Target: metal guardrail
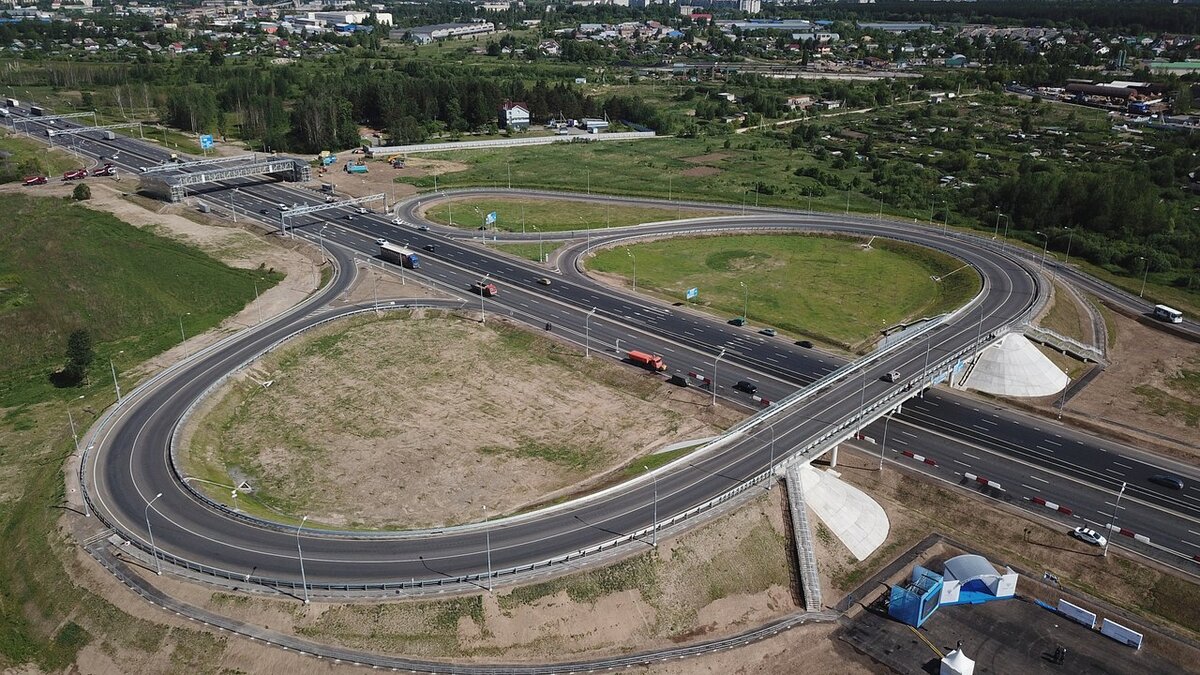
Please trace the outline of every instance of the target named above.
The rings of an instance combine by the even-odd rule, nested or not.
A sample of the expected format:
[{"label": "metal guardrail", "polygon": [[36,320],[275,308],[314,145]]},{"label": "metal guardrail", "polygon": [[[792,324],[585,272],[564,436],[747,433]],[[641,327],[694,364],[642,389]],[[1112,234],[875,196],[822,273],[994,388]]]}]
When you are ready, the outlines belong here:
[{"label": "metal guardrail", "polygon": [[1036,340],[1047,344],[1065,352],[1073,352],[1084,358],[1099,363],[1105,363],[1106,359],[1101,351],[1094,346],[1084,344],[1074,339],[1060,334],[1050,329],[1029,324],[1024,327],[1024,334]]},{"label": "metal guardrail", "polygon": [[807,509],[798,465],[793,465],[788,468],[786,476],[786,486],[797,555],[797,564],[800,573],[802,590],[806,610],[811,612],[820,611],[822,602],[821,589],[812,536],[807,513]]},{"label": "metal guardrail", "polygon": [[559,143],[632,140],[658,137],[654,131],[648,132],[625,132],[545,136],[490,140],[416,144],[396,146],[383,146],[367,148],[366,156],[373,158],[378,155],[410,154],[504,147],[544,145]]}]

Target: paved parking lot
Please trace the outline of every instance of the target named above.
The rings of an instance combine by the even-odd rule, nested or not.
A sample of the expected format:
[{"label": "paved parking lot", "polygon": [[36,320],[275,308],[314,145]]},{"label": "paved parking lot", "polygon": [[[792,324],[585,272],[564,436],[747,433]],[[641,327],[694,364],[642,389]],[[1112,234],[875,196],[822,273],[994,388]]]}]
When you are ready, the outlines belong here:
[{"label": "paved parking lot", "polygon": [[[1188,660],[1187,651],[1195,658],[1195,650],[1184,647],[1169,654],[1154,646],[1164,644],[1159,640],[1137,652],[1022,598],[979,605],[942,607],[918,630],[889,618],[878,603],[847,622],[837,636],[874,660],[902,673],[939,673],[940,654],[949,653],[961,639],[965,654],[976,661],[976,673],[1018,674],[1039,673],[1165,673],[1196,672],[1198,660]],[[1058,645],[1067,648],[1065,664],[1053,664],[1053,655]],[[1178,664],[1168,658],[1180,659]]]}]

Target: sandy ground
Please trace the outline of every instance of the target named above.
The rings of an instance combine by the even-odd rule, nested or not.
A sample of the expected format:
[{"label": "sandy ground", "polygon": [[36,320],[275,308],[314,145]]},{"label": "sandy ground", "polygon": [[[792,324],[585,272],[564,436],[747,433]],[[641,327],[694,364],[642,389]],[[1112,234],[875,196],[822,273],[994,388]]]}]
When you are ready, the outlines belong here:
[{"label": "sandy ground", "polygon": [[458,162],[409,156],[403,169],[395,169],[385,162],[377,160],[367,160],[368,174],[348,174],[343,169],[345,162],[364,159],[363,155],[353,155],[348,152],[337,153],[338,163],[326,168],[322,174],[320,169],[314,169],[314,182],[334,184],[335,193],[343,196],[358,197],[382,193],[386,195],[390,203],[417,193],[417,188],[411,184],[393,182],[397,177],[423,177],[468,170],[468,166]]},{"label": "sandy ground", "polygon": [[690,177],[705,177],[719,174],[723,171],[717,167],[703,166],[698,166],[682,171],[681,174]]},{"label": "sandy ground", "polygon": [[[538,661],[600,656],[682,644],[736,633],[797,609],[794,593],[772,581],[787,577],[788,548],[782,490],[775,490],[697,530],[660,541],[659,556],[639,556],[650,564],[655,581],[640,588],[618,590],[576,600],[572,589],[587,588],[567,577],[557,591],[514,601],[511,588],[453,600],[401,602],[383,605],[322,603],[317,601],[306,607],[293,601],[212,592],[207,588],[165,577],[151,579],[178,599],[254,624],[335,644],[433,658],[467,655],[473,661]],[[808,646],[802,651],[839,672],[863,672],[841,670],[832,644],[825,641],[831,626],[810,626],[785,633],[779,642],[761,643],[747,650],[748,658],[725,654],[675,665],[652,668],[651,672],[734,672],[731,666],[752,668],[735,672],[770,672],[761,668],[788,660],[790,651],[802,643]],[[724,583],[730,558],[749,558],[742,572],[755,580],[743,591],[707,601],[711,585]],[[463,612],[456,623],[437,627],[422,621],[449,611],[443,622],[460,612],[459,603],[471,604],[477,597],[483,605],[478,613]],[[772,532],[770,550],[746,552],[761,542],[749,532]],[[774,576],[761,576],[762,570],[775,568]]]},{"label": "sandy ground", "polygon": [[[301,509],[317,521],[339,526],[438,526],[481,519],[485,507],[494,517],[606,481],[607,473],[670,442],[711,436],[740,415],[721,406],[711,414],[701,394],[666,385],[658,378],[594,357],[581,374],[582,356],[539,334],[512,327],[496,333],[496,319],[481,327],[474,317],[421,320],[413,320],[386,320],[366,324],[341,322],[315,332],[251,368],[254,380],[275,382],[265,391],[252,381],[231,382],[217,397],[237,392],[201,420],[192,447],[192,473],[232,485],[247,479],[278,509]],[[522,343],[517,349],[503,346],[512,339]]]},{"label": "sandy ground", "polygon": [[[1200,345],[1164,333],[1117,314],[1112,314],[1113,344],[1109,350],[1110,365],[1077,395],[1067,402],[1064,416],[1101,431],[1110,430],[1127,439],[1144,439],[1146,444],[1178,456],[1194,458],[1200,456],[1200,436],[1194,421],[1190,426],[1185,416],[1153,404],[1156,397],[1175,399],[1186,405],[1200,406],[1200,392],[1190,391],[1170,379],[1182,370],[1200,371]],[[1059,397],[1048,397],[1030,402],[1043,410],[1057,412]],[[1143,387],[1153,390],[1152,398],[1135,390]]]}]

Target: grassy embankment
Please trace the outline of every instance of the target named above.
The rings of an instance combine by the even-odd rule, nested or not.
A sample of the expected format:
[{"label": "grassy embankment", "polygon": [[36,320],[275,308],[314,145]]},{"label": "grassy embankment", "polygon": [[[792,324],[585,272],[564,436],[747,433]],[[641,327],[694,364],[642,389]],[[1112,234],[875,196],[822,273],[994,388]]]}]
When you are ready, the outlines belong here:
[{"label": "grassy embankment", "polygon": [[456,226],[471,229],[480,228],[487,213],[496,212],[498,217],[495,227],[501,231],[534,233],[621,227],[645,223],[720,214],[711,210],[614,205],[573,200],[494,198],[457,199],[451,203],[441,203],[429,209],[425,214],[429,219],[442,224],[450,224],[450,215],[454,216]]},{"label": "grassy embankment", "polygon": [[879,335],[880,330],[908,320],[940,314],[962,305],[980,289],[979,275],[952,257],[919,247],[876,239],[870,249],[863,249],[861,240],[797,235],[735,235],[658,241],[600,251],[588,264],[591,269],[634,279],[639,290],[679,302],[689,288],[699,288],[698,306],[723,316],[741,316],[745,310],[751,324],[772,326],[796,336],[806,336],[847,349],[858,349]]},{"label": "grassy embankment", "polygon": [[31,175],[37,173],[49,176],[53,180],[64,172],[79,167],[81,163],[75,158],[62,150],[49,150],[44,144],[0,129],[0,151],[7,152],[10,156],[5,159],[6,168],[4,172],[13,180],[19,180],[27,173]]},{"label": "grassy embankment", "polygon": [[[152,235],[113,218],[61,200],[0,195],[0,208],[6,215],[6,226],[0,229],[0,326],[0,411],[0,530],[6,545],[0,560],[0,667],[32,662],[45,671],[65,670],[83,646],[97,643],[102,651],[129,650],[151,653],[174,648],[172,663],[185,672],[201,667],[225,641],[202,632],[169,628],[133,618],[71,580],[81,573],[73,556],[73,546],[56,528],[65,498],[61,464],[73,449],[67,411],[82,431],[114,400],[109,359],[120,373],[178,342],[180,317],[189,336],[207,330],[254,298],[254,280],[263,288],[278,282],[280,275],[267,271],[235,270],[194,249]],[[93,334],[97,356],[84,386],[58,389],[50,384],[49,375],[61,364],[67,335],[75,328],[86,328]],[[122,379],[122,390],[128,392],[136,383]]]}]

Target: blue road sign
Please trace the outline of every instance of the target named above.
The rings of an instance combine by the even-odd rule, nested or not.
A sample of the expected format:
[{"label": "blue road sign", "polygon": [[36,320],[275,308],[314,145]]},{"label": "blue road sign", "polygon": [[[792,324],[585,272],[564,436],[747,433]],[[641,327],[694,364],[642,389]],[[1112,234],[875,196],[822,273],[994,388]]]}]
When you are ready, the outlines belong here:
[{"label": "blue road sign", "polygon": [[698,287],[694,287],[687,290],[686,295],[686,299],[689,300],[696,298],[698,295]]},{"label": "blue road sign", "polygon": [[201,148],[205,150],[213,148],[214,143],[213,136],[209,134],[203,134],[205,135],[200,135],[199,139]]}]

